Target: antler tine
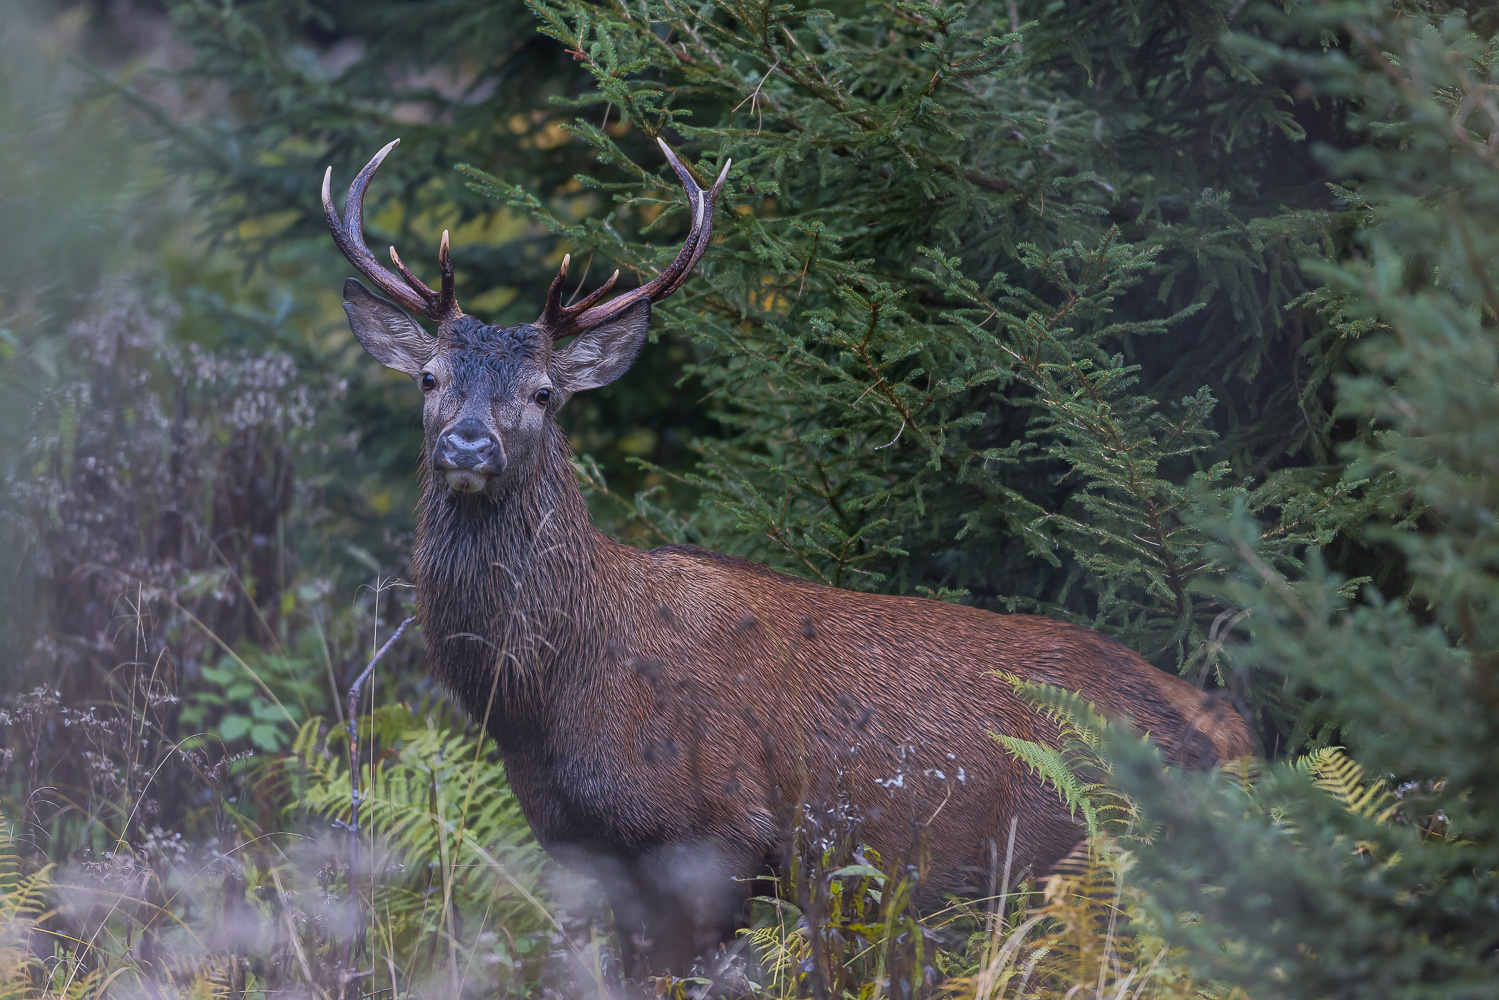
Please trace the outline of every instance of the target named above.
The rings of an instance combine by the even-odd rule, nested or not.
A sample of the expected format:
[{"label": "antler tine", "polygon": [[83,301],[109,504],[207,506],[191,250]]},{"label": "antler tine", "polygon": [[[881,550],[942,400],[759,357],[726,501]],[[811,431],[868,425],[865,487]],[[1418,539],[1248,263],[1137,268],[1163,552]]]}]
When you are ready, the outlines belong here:
[{"label": "antler tine", "polygon": [[397,138],[378,151],[351,183],[345,202],[342,219],[334,206],[331,195],[332,167],[326,169],[321,192],[324,213],[336,244],[347,259],[386,295],[408,310],[440,323],[463,315],[456,302],[448,233],[444,230],[439,251],[439,260],[442,276],[441,291],[434,291],[405,267],[394,247],[390,247],[391,258],[399,273],[399,278],[380,265],[366,246],[362,228],[364,196],[375,173],[386,157],[400,143]]},{"label": "antler tine", "polygon": [[611,288],[618,276],[618,270],[604,286],[573,306],[563,307],[560,302],[561,289],[567,272],[569,258],[565,256],[562,266],[549,291],[546,307],[537,325],[546,328],[555,340],[565,338],[613,317],[644,297],[658,302],[678,289],[704,254],[711,240],[714,208],[733,160],[726,160],[713,186],[705,192],[696,182],[690,172],[666,143],[658,137],[657,141],[687,193],[692,212],[692,225],[683,246],[671,265],[654,279],[601,305],[591,305]]},{"label": "antler tine", "polygon": [[444,229],[441,236],[439,248],[440,288],[438,307],[446,313],[450,313],[456,316],[463,314],[456,302],[454,279],[454,270],[451,258],[449,231]]},{"label": "antler tine", "polygon": [[388,248],[391,258],[405,283],[421,296],[436,319],[444,318],[463,314],[456,304],[453,268],[451,260],[449,231],[444,230],[440,239],[439,258],[441,277],[441,291],[434,291],[405,266],[394,246]]},{"label": "antler tine", "polygon": [[618,279],[620,273],[617,269],[601,287],[588,295],[580,302],[565,306],[561,300],[570,264],[570,254],[565,254],[556,277],[549,288],[545,306],[537,325],[547,329],[565,329],[572,319],[608,293]]}]

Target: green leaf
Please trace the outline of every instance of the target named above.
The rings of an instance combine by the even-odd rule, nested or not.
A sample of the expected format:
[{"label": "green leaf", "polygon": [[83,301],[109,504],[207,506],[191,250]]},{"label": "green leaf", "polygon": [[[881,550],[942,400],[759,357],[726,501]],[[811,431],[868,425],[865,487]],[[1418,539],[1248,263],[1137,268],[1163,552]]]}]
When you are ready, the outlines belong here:
[{"label": "green leaf", "polygon": [[233,683],[238,677],[242,676],[242,671],[237,665],[221,666],[204,666],[201,671],[202,676],[205,681],[222,686]]},{"label": "green leaf", "polygon": [[851,864],[839,868],[829,873],[831,877],[866,877],[871,878],[883,885],[886,878],[886,874],[868,864]]},{"label": "green leaf", "polygon": [[267,723],[257,723],[249,728],[250,739],[255,746],[260,749],[273,752],[279,750],[285,743],[279,728]]},{"label": "green leaf", "polygon": [[250,732],[252,725],[252,720],[246,716],[238,714],[228,714],[221,720],[218,730],[219,735],[226,743],[233,742],[243,737]]}]

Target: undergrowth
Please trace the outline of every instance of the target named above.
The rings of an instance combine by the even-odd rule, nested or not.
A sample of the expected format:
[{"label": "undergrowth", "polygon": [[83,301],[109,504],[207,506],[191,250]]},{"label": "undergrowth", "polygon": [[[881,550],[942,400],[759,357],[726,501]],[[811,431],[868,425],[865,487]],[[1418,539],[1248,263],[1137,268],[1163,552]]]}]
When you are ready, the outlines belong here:
[{"label": "undergrowth", "polygon": [[[94,802],[84,826],[11,803],[0,851],[0,988],[16,998],[115,995],[260,997],[289,992],[322,996],[704,996],[710,992],[776,1000],[806,997],[1098,998],[1193,997],[1205,995],[1133,914],[1129,873],[1134,843],[1123,803],[1076,774],[1101,743],[1099,721],[1055,696],[1048,708],[1069,735],[1062,754],[1040,769],[1060,787],[1077,787],[1101,821],[1083,846],[1038,883],[997,865],[993,895],[919,912],[911,867],[861,849],[794,860],[787,885],[752,902],[751,921],[727,960],[685,979],[625,985],[599,905],[548,863],[530,835],[493,748],[438,705],[383,704],[359,715],[357,815],[347,726],[315,716],[302,724],[285,750],[226,752],[221,740],[193,737],[174,748],[208,783],[216,834],[203,842],[136,824],[129,801]],[[1385,802],[1341,758],[1324,754],[1313,766],[1354,809]],[[61,866],[42,862],[41,837],[83,837],[86,844]],[[144,710],[105,731],[149,731],[153,718]],[[7,718],[10,727],[46,725],[48,720]]]}]

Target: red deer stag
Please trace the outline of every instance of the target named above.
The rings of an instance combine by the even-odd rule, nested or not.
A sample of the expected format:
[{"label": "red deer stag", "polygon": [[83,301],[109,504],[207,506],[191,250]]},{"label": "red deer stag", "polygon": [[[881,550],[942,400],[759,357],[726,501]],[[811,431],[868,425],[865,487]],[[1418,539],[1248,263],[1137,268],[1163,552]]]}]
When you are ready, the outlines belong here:
[{"label": "red deer stag", "polygon": [[[510,327],[489,325],[461,311],[455,299],[447,232],[440,241],[440,289],[427,287],[389,250],[395,274],[376,261],[362,234],[362,199],[391,142],[355,177],[340,217],[330,200],[331,167],[321,189],[324,210],[338,248],[386,297],[348,278],[344,303],[355,337],[376,360],[415,379],[424,396],[425,458],[413,566],[423,632],[434,673],[498,741],[515,794],[538,840],[557,857],[599,876],[610,899],[631,972],[682,971],[734,931],[752,881],[783,864],[792,818],[815,795],[857,820],[856,838],[892,859],[920,840],[927,855],[921,898],[986,884],[995,846],[1004,853],[1014,820],[1014,867],[1044,871],[1079,842],[1080,830],[1053,794],[1009,757],[991,733],[1055,743],[1056,728],[1015,695],[998,671],[1079,691],[1109,714],[1130,717],[1178,764],[1202,766],[1252,753],[1253,738],[1238,715],[1099,632],[1041,617],[1000,614],[933,600],[859,593],[808,583],[739,559],[680,544],[644,552],[606,537],[590,521],[556,417],[571,395],[612,383],[628,369],[645,340],[652,305],[681,286],[709,246],[714,211],[729,165],[705,191],[663,141],[661,147],[692,204],[692,226],[674,262],[646,284],[604,301],[619,272],[576,304],[563,303],[566,256],[537,322]],[[411,313],[437,324],[428,335]]]}]

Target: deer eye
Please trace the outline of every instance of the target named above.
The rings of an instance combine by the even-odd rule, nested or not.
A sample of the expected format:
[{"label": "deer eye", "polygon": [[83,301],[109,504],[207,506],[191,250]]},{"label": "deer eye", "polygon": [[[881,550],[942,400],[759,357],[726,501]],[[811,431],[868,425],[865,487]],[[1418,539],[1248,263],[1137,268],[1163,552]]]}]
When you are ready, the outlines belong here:
[{"label": "deer eye", "polygon": [[533,398],[536,404],[545,407],[548,403],[550,399],[550,390],[547,388],[541,388],[536,391]]},{"label": "deer eye", "polygon": [[437,380],[433,374],[429,372],[422,372],[419,378],[419,383],[423,391],[429,392],[433,390],[437,387]]}]

